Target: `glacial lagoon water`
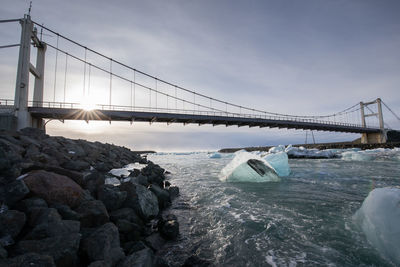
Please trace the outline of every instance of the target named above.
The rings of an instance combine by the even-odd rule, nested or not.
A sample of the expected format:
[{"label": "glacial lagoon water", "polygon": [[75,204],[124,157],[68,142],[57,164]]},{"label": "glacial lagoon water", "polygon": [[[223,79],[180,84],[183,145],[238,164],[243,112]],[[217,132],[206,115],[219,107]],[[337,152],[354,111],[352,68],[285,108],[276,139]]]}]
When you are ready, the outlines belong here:
[{"label": "glacial lagoon water", "polygon": [[177,241],[170,242],[159,252],[171,266],[180,266],[187,257],[195,255],[207,260],[217,266],[397,266],[381,253],[368,241],[366,235],[355,222],[354,215],[361,206],[364,200],[373,189],[400,185],[400,160],[399,151],[386,151],[369,152],[368,157],[353,155],[348,155],[342,158],[316,159],[289,159],[291,173],[277,182],[252,183],[248,182],[234,183],[224,182],[219,179],[220,172],[232,159],[232,155],[222,154],[220,158],[208,153],[150,154],[149,159],[170,171],[169,180],[180,188],[181,196],[172,205],[171,212],[177,215],[180,225],[180,235]]}]

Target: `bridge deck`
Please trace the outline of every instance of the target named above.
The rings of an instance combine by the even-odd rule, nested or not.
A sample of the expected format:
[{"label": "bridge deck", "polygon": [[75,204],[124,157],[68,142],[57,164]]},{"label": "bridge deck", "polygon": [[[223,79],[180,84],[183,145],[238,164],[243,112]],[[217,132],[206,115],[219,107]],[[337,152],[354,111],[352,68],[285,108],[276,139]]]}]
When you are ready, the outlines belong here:
[{"label": "bridge deck", "polygon": [[37,107],[29,107],[28,109],[33,117],[42,118],[66,120],[84,120],[127,121],[150,122],[180,123],[187,124],[192,123],[202,125],[202,124],[223,125],[230,126],[234,125],[239,126],[281,128],[310,130],[327,131],[357,133],[376,133],[381,131],[377,128],[366,128],[354,125],[346,124],[336,124],[327,122],[307,121],[301,120],[297,121],[291,120],[284,120],[260,118],[237,117],[231,116],[199,115],[175,113],[151,112],[126,111],[106,110],[98,110],[86,111],[82,109],[78,109]]}]

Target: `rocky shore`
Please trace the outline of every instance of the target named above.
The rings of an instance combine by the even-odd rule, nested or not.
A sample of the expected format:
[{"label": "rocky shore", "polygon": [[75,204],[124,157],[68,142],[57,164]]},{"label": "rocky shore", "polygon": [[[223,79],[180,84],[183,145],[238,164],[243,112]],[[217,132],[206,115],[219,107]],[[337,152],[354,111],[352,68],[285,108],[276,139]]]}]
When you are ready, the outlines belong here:
[{"label": "rocky shore", "polygon": [[[164,260],[154,255],[164,243],[177,238],[179,234],[179,225],[176,216],[167,212],[172,200],[179,195],[179,189],[171,185],[166,179],[164,169],[126,148],[108,144],[48,136],[43,131],[31,128],[25,128],[18,132],[0,131],[0,266],[63,266],[169,266]],[[126,177],[111,177],[110,170],[132,163],[141,164],[142,168],[132,168]]]}]

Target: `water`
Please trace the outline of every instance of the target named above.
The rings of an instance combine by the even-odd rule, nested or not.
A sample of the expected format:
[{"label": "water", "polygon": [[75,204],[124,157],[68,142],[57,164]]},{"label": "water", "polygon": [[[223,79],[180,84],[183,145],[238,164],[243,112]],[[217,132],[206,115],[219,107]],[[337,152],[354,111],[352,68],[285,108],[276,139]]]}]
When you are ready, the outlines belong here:
[{"label": "water", "polygon": [[400,184],[400,161],[398,157],[386,157],[377,158],[372,161],[347,161],[340,159],[293,159],[289,161],[292,172],[290,176],[282,178],[280,182],[258,183],[230,183],[222,182],[218,179],[219,171],[232,159],[228,158],[211,158],[205,153],[185,155],[153,155],[148,158],[173,173],[169,178],[171,183],[180,187],[181,197],[174,202],[171,212],[178,216],[180,227],[180,236],[177,241],[169,242],[159,253],[173,266],[180,266],[186,258],[194,254],[218,266],[395,266],[391,262],[384,259],[367,240],[362,231],[354,224],[352,217],[370,191],[375,188]]}]

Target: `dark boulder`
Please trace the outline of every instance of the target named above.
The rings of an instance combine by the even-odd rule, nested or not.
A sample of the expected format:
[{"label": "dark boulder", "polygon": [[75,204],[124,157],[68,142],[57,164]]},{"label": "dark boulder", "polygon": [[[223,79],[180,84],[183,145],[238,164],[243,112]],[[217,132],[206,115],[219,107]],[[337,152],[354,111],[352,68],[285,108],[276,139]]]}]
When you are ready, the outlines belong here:
[{"label": "dark boulder", "polygon": [[80,217],[81,226],[84,227],[94,227],[102,225],[108,222],[109,222],[109,216],[106,208],[103,203],[99,200],[91,200],[87,201],[84,201],[76,210]]},{"label": "dark boulder", "polygon": [[110,223],[106,223],[98,228],[88,237],[82,240],[81,249],[81,253],[85,254],[90,262],[101,261],[105,261],[111,266],[113,266],[125,256],[123,251],[120,245],[119,233],[117,228],[114,224]]},{"label": "dark boulder", "polygon": [[173,240],[177,238],[179,234],[179,224],[176,216],[172,214],[168,214],[165,218],[160,219],[158,223],[158,229],[162,236],[168,240]]},{"label": "dark boulder", "polygon": [[26,215],[22,212],[15,210],[7,210],[6,212],[0,213],[0,237],[4,236],[9,235],[14,238],[18,236],[25,224],[26,220]]},{"label": "dark boulder", "polygon": [[178,197],[179,195],[179,188],[175,186],[171,186],[167,189],[170,195],[171,200],[172,200]]},{"label": "dark boulder", "polygon": [[0,260],[2,259],[6,259],[8,257],[8,253],[6,249],[2,248],[4,247],[0,245]]},{"label": "dark boulder", "polygon": [[32,208],[39,207],[48,208],[48,206],[45,200],[41,198],[34,197],[30,198],[24,199],[16,204],[16,208],[21,211],[25,212],[25,213],[30,211]]},{"label": "dark boulder", "polygon": [[95,170],[94,170],[87,173],[83,176],[83,188],[87,190],[94,196],[96,196],[97,193],[99,188],[103,185],[104,185],[105,179],[104,175],[101,173]]},{"label": "dark boulder", "polygon": [[122,219],[123,220],[118,220],[116,223],[117,228],[120,233],[120,236],[121,242],[136,241],[140,240],[141,236],[141,232],[143,228],[136,224]]},{"label": "dark boulder", "polygon": [[193,255],[188,258],[187,258],[182,266],[183,267],[206,267],[211,265],[211,263],[206,260],[200,258],[196,255]]},{"label": "dark boulder", "polygon": [[56,203],[52,205],[51,204],[51,208],[55,208],[64,220],[79,220],[79,214],[73,210],[68,206],[63,204]]},{"label": "dark boulder", "polygon": [[119,209],[121,207],[127,196],[127,192],[123,191],[120,191],[118,187],[111,185],[104,185],[99,188],[97,195],[99,200],[101,200],[104,204],[108,211],[111,211]]},{"label": "dark boulder", "polygon": [[155,252],[159,250],[165,245],[166,241],[159,233],[154,233],[145,238],[145,244],[149,247]]},{"label": "dark boulder", "polygon": [[121,183],[120,190],[127,192],[127,197],[123,205],[125,207],[131,208],[135,210],[146,222],[158,215],[159,210],[157,197],[149,190],[145,187],[140,185],[135,185],[129,182]]},{"label": "dark boulder", "polygon": [[170,195],[168,191],[161,188],[157,185],[153,184],[149,186],[150,191],[152,191],[156,196],[158,200],[159,208],[162,209],[163,209],[171,205],[171,200]]},{"label": "dark boulder", "polygon": [[74,234],[69,234],[52,237],[39,240],[26,240],[20,241],[17,245],[16,250],[19,254],[23,254],[31,252],[36,253],[43,255],[47,255],[51,256],[54,260],[55,264],[59,267],[76,266],[78,261],[77,254],[79,247],[81,236],[79,233],[72,233]]},{"label": "dark boulder", "polygon": [[24,181],[32,193],[39,197],[45,199],[48,204],[56,203],[60,203],[65,204],[71,207],[75,207],[79,205],[82,199],[84,191],[79,185],[72,180],[66,176],[60,175],[54,173],[41,170],[29,172],[25,178],[24,176]]},{"label": "dark boulder", "polygon": [[52,208],[39,207],[35,207],[28,211],[28,226],[32,228],[39,224],[53,222],[58,222],[62,220],[62,219],[60,215],[57,211],[56,209]]},{"label": "dark boulder", "polygon": [[75,171],[80,171],[87,170],[90,168],[90,164],[88,162],[81,160],[70,160],[62,164],[62,166],[63,168]]},{"label": "dark boulder", "polygon": [[125,243],[124,242],[123,248],[124,250],[126,255],[129,255],[133,253],[141,250],[147,248],[145,244],[141,241],[130,241]]},{"label": "dark boulder", "polygon": [[119,220],[126,220],[139,226],[142,227],[144,226],[143,220],[141,219],[133,209],[129,208],[123,208],[114,211],[110,213],[110,219],[115,223]]},{"label": "dark boulder", "polygon": [[35,226],[25,237],[26,240],[35,239],[37,240],[52,237],[68,234],[77,233],[79,233],[80,227],[80,222],[76,221],[68,220],[63,220],[59,221],[56,221],[44,222]]},{"label": "dark boulder", "polygon": [[22,199],[29,193],[29,189],[24,182],[25,181],[19,180],[17,180],[3,187],[2,193],[0,196],[0,202],[2,202],[7,205],[11,207],[15,205],[15,203]]},{"label": "dark boulder", "polygon": [[138,267],[152,267],[153,265],[154,254],[151,249],[147,248],[135,252],[125,258],[123,262],[118,266],[121,267],[129,267],[133,266]]},{"label": "dark boulder", "polygon": [[29,266],[36,267],[54,267],[56,266],[54,261],[52,257],[47,255],[42,255],[35,253],[28,253],[12,258],[11,258],[4,260],[0,260],[0,267],[31,267]]}]

